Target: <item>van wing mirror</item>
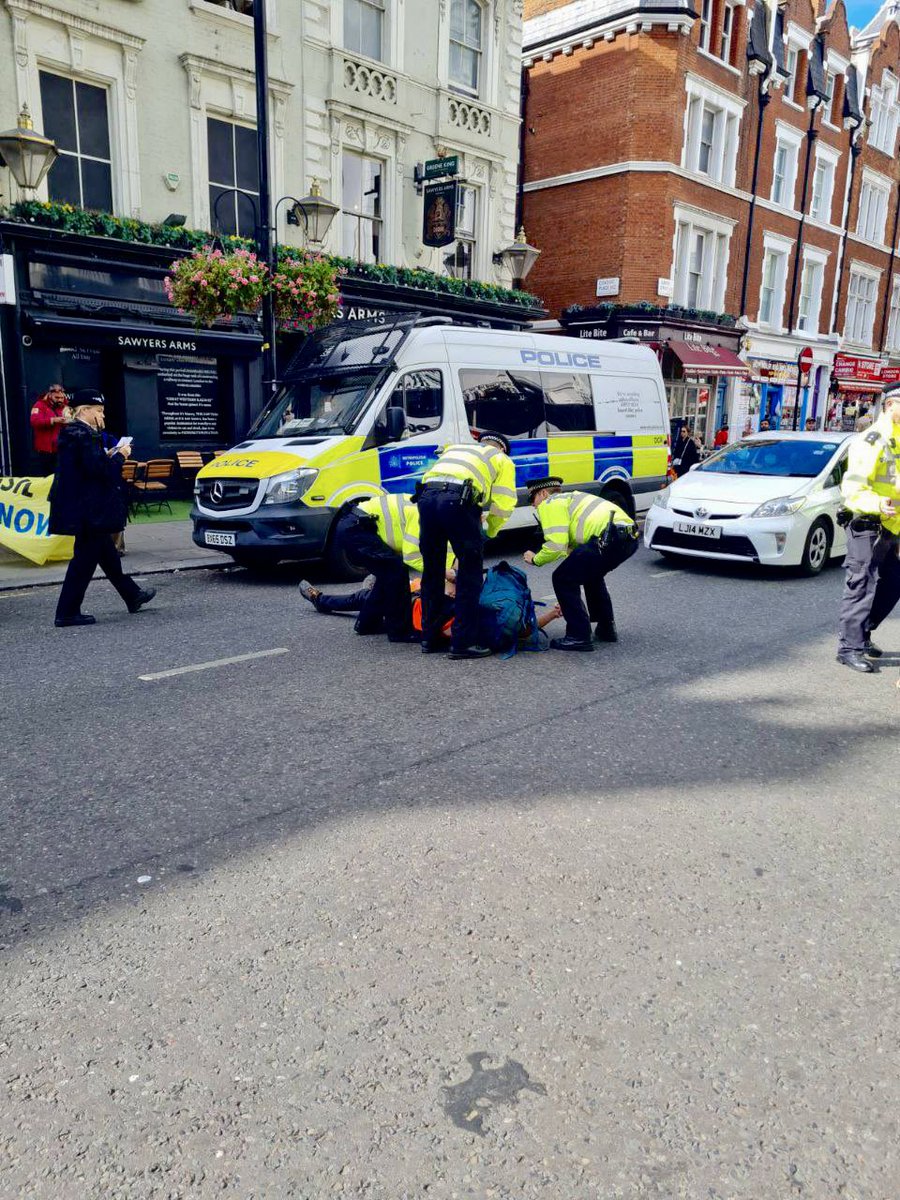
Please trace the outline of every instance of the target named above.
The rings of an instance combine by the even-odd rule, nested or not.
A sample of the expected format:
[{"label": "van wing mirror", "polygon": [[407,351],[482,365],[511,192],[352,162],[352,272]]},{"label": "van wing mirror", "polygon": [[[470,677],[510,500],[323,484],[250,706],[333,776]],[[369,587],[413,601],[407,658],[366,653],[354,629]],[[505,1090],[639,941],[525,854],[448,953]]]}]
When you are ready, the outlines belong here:
[{"label": "van wing mirror", "polygon": [[385,435],[388,442],[400,441],[407,429],[406,415],[403,408],[398,406],[390,406],[386,408],[385,423]]}]

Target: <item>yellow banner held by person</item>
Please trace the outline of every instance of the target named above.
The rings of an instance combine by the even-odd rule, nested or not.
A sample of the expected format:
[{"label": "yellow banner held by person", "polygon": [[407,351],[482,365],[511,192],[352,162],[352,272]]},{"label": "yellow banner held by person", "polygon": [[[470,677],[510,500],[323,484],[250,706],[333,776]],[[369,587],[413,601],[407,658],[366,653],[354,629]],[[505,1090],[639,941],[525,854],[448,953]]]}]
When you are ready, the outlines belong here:
[{"label": "yellow banner held by person", "polygon": [[72,557],[74,538],[49,534],[49,508],[48,495],[53,476],[43,477],[0,477],[0,545],[39,565],[52,561],[66,561]]}]

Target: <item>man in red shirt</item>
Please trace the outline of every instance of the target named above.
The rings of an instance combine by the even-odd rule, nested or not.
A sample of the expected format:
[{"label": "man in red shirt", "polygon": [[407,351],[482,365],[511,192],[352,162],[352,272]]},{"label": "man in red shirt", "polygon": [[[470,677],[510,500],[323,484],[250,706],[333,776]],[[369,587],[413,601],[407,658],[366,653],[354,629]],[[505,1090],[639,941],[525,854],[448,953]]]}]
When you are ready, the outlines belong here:
[{"label": "man in red shirt", "polygon": [[68,397],[61,385],[56,384],[51,386],[46,393],[39,397],[31,409],[30,420],[33,430],[34,448],[40,462],[41,473],[45,475],[53,474],[56,467],[57,446],[60,430],[71,418],[68,406]]}]

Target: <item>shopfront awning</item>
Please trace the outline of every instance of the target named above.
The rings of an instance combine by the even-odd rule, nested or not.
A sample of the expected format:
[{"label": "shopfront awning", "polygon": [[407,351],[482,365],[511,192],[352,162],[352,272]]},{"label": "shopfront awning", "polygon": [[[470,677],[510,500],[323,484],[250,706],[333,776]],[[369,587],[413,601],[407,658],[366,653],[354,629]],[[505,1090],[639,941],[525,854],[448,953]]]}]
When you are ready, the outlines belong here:
[{"label": "shopfront awning", "polygon": [[686,376],[699,377],[715,376],[738,377],[745,377],[749,375],[748,365],[740,359],[736,353],[726,348],[708,345],[698,346],[684,341],[670,340],[667,345],[681,363]]},{"label": "shopfront awning", "polygon": [[837,388],[840,393],[880,394],[884,385],[880,382],[839,379],[837,382]]},{"label": "shopfront awning", "polygon": [[103,320],[90,317],[67,316],[25,310],[26,326],[37,337],[63,339],[72,344],[114,348],[126,353],[178,353],[221,354],[254,358],[260,353],[262,339],[258,333],[233,330],[197,329],[192,326],[181,327],[162,323],[148,325]]}]

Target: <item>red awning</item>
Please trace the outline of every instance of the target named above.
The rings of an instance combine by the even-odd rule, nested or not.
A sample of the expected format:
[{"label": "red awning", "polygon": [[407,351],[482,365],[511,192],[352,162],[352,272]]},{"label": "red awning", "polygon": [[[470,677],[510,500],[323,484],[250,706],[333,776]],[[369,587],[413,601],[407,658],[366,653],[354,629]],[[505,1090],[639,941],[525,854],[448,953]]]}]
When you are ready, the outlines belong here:
[{"label": "red awning", "polygon": [[710,345],[696,346],[684,341],[673,340],[668,343],[668,347],[676,356],[682,364],[685,375],[698,376],[726,376],[733,377],[749,375],[749,367],[732,351],[725,348]]},{"label": "red awning", "polygon": [[880,394],[883,386],[880,382],[838,379],[837,384],[837,389],[841,392],[869,394]]}]

